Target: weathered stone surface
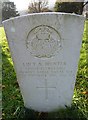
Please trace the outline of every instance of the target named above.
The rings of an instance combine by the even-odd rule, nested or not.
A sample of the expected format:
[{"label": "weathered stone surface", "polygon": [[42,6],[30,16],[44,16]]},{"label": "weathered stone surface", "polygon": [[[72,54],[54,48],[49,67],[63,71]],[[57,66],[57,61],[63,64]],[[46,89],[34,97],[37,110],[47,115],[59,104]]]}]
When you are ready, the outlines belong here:
[{"label": "weathered stone surface", "polygon": [[78,60],[79,60],[80,50],[81,46],[83,29],[84,19],[82,16],[74,15],[75,14],[55,13],[40,13],[38,14],[32,14],[19,17],[8,20],[4,22],[3,22],[8,40],[12,56],[13,59],[16,72],[18,81],[19,83],[23,98],[25,107],[39,111],[41,111],[45,112],[55,110],[62,107],[65,107],[65,105],[70,106],[71,104],[74,88],[76,76]]}]

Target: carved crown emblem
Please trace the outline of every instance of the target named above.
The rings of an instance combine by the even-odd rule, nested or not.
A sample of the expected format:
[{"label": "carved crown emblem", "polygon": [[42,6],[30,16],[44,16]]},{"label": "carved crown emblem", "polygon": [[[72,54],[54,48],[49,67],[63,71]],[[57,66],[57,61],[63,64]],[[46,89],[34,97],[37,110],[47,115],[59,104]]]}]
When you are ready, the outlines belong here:
[{"label": "carved crown emblem", "polygon": [[26,43],[27,49],[29,49],[30,53],[34,56],[40,58],[48,58],[53,56],[56,50],[60,47],[61,43],[59,34],[52,28],[48,26],[39,26],[37,27],[31,31],[29,35]]}]

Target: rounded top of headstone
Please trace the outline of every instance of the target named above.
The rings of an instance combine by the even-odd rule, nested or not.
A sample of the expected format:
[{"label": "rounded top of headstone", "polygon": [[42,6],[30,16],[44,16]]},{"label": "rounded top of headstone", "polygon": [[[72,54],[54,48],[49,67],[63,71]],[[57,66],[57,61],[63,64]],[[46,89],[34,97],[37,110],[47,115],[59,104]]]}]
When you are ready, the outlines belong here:
[{"label": "rounded top of headstone", "polygon": [[23,18],[27,17],[28,16],[32,16],[41,15],[39,16],[44,15],[61,15],[67,16],[71,17],[69,16],[73,17],[71,16],[76,17],[83,19],[84,19],[86,18],[82,15],[79,15],[74,13],[70,13],[58,12],[42,12],[40,13],[33,13],[24,15],[11,18],[4,21],[2,23],[8,22],[12,20]]}]

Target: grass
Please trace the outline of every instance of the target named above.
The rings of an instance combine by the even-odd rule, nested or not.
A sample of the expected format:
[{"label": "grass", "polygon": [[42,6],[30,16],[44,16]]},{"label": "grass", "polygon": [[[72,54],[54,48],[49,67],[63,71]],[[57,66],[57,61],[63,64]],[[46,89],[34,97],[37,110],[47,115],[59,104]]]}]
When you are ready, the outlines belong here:
[{"label": "grass", "polygon": [[[34,115],[36,118],[33,119],[37,120],[41,119],[42,115],[33,111],[31,111],[23,109],[23,102],[22,97],[20,93],[19,87],[17,81],[16,75],[13,66],[13,64],[8,46],[8,45],[4,31],[4,29],[2,26],[0,29],[0,45],[2,45],[2,85],[0,85],[2,88],[2,92],[3,96],[2,97],[2,116],[3,120],[9,120],[16,119],[20,120],[24,119],[27,120],[27,116],[33,117]],[[66,120],[75,120],[73,119],[82,120],[88,120],[88,75],[87,77],[88,73],[88,21],[86,21],[85,24],[84,33],[82,43],[82,47],[80,53],[80,58],[79,62],[77,75],[76,80],[76,86],[75,84],[74,94],[72,102],[72,106],[65,109],[61,109],[56,112],[50,113],[48,115],[46,119],[48,120],[52,118],[53,118],[53,120],[59,119]],[[25,119],[25,115],[26,113],[26,118]],[[25,111],[26,111],[28,112],[25,113]],[[1,41],[2,39],[2,43]],[[44,118],[44,115],[43,116]]]}]

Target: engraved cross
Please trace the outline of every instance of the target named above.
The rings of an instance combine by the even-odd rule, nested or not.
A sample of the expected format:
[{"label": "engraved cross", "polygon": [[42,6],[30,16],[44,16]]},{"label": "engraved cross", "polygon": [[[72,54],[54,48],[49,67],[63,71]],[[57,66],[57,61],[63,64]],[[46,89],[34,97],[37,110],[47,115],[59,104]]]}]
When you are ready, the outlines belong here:
[{"label": "engraved cross", "polygon": [[48,84],[47,79],[45,79],[45,83],[44,86],[38,86],[37,88],[41,89],[45,89],[45,99],[48,100],[48,94],[49,96],[48,90],[50,89],[55,90],[56,88],[56,86],[53,86],[49,87]]}]

